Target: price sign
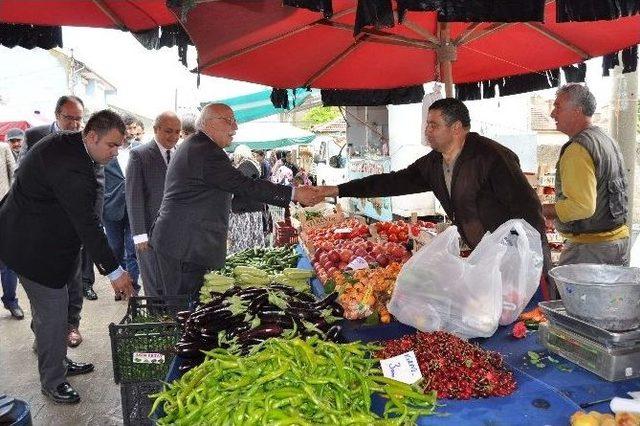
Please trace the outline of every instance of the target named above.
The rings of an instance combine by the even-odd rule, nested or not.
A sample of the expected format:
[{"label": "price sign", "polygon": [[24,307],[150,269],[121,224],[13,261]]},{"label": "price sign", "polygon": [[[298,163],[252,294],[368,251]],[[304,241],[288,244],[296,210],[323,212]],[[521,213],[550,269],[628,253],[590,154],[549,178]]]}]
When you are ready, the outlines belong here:
[{"label": "price sign", "polygon": [[408,384],[412,384],[423,378],[418,363],[414,351],[410,351],[403,354],[391,358],[385,359],[380,361],[382,370],[385,377]]},{"label": "price sign", "polygon": [[165,361],[165,355],[160,353],[149,353],[133,352],[133,363],[150,364],[163,364]]},{"label": "price sign", "polygon": [[346,268],[349,269],[355,270],[362,269],[368,269],[369,265],[366,260],[361,257],[357,257],[349,263]]}]

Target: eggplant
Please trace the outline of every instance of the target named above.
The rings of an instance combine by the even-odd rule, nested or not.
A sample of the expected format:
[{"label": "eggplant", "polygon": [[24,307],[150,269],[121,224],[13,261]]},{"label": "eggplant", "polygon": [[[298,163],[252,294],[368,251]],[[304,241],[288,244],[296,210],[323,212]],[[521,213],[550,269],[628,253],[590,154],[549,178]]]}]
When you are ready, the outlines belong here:
[{"label": "eggplant", "polygon": [[267,323],[271,324],[278,325],[284,328],[293,328],[295,321],[293,317],[285,313],[277,313],[279,314],[258,315],[258,317],[261,321],[261,324]]},{"label": "eggplant", "polygon": [[238,286],[233,286],[226,290],[223,294],[224,297],[230,297],[237,294],[238,292],[242,290],[242,288]]},{"label": "eggplant", "polygon": [[311,310],[315,309],[315,304],[304,301],[302,301],[294,299],[287,299],[287,304],[291,307],[299,309]]},{"label": "eggplant", "polygon": [[255,297],[249,304],[247,308],[248,312],[254,315],[264,306],[268,304],[269,304],[268,298],[268,294],[264,293]]},{"label": "eggplant", "polygon": [[326,337],[328,340],[335,341],[337,342],[341,340],[340,335],[342,328],[340,325],[332,325],[326,333]]},{"label": "eggplant", "polygon": [[344,308],[338,303],[334,303],[331,307],[331,314],[336,317],[344,317]]},{"label": "eggplant", "polygon": [[184,325],[192,313],[191,311],[181,311],[176,314],[176,320],[180,325]]},{"label": "eggplant", "polygon": [[298,292],[295,296],[291,296],[298,300],[303,302],[316,303],[317,299],[312,295],[308,293],[302,292]]},{"label": "eggplant", "polygon": [[241,334],[251,329],[251,324],[249,323],[243,323],[239,325],[234,327],[228,328],[226,332],[226,336],[229,340],[230,339],[237,337]]},{"label": "eggplant", "polygon": [[249,299],[250,300],[251,298],[265,294],[267,294],[267,292],[266,288],[252,287],[246,287],[239,291],[237,294],[241,299],[245,300]]},{"label": "eggplant", "polygon": [[338,292],[333,292],[325,297],[325,298],[314,304],[314,308],[319,309],[323,309],[328,307],[336,301],[339,295]]},{"label": "eggplant", "polygon": [[246,331],[238,335],[238,339],[241,346],[245,342],[249,340],[258,339],[265,339],[273,337],[278,337],[285,331],[281,326],[273,324],[264,324],[252,330]]},{"label": "eggplant", "polygon": [[288,285],[284,284],[271,284],[269,287],[270,289],[274,289],[279,290],[285,292],[296,291],[294,288]]},{"label": "eggplant", "polygon": [[295,317],[309,321],[313,321],[317,320],[320,316],[319,312],[315,310],[290,307],[286,309],[285,308],[285,312],[290,315]]}]

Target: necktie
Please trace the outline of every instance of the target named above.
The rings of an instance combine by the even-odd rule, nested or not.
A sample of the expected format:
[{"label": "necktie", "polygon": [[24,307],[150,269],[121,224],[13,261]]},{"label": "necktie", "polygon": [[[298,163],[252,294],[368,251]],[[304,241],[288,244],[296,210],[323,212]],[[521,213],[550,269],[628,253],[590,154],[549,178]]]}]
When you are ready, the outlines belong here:
[{"label": "necktie", "polygon": [[166,151],[166,155],[167,165],[169,164],[171,156],[171,151],[167,149]]}]

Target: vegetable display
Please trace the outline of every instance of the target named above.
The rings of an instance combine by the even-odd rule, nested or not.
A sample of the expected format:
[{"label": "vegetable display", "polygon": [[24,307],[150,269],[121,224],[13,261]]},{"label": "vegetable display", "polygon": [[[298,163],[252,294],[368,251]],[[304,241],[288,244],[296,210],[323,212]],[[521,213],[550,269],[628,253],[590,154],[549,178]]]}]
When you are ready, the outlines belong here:
[{"label": "vegetable display", "polygon": [[484,350],[478,346],[464,341],[450,333],[442,332],[420,332],[398,339],[385,342],[384,348],[376,353],[377,358],[386,359],[410,351],[414,351],[424,380],[423,384],[426,391],[433,390],[437,392],[438,398],[465,399],[495,396],[506,396],[514,392],[517,387],[513,374],[506,370],[502,357],[499,353]]},{"label": "vegetable display", "polygon": [[[376,348],[362,343],[336,344],[312,337],[305,341],[301,339],[270,339],[259,345],[245,358],[221,349],[208,352],[205,361],[157,394],[153,410],[162,405],[165,416],[158,421],[159,425],[189,425],[200,424],[223,425],[254,425],[263,424],[278,425],[357,424],[361,425],[376,424],[398,425],[416,421],[418,416],[433,413],[436,401],[434,392],[423,394],[412,386],[381,377],[376,360],[368,355]],[[381,417],[370,411],[372,393],[378,393],[388,399]]]},{"label": "vegetable display", "polygon": [[308,270],[296,268],[284,268],[280,273],[273,275],[269,275],[264,271],[255,267],[239,265],[233,269],[233,277],[222,275],[218,272],[210,272],[205,274],[203,286],[200,291],[200,295],[199,299],[201,303],[208,303],[213,300],[212,293],[222,293],[231,287],[235,286],[244,287],[251,287],[255,286],[262,287],[272,284],[280,284],[292,287],[299,291],[309,291],[309,279],[313,277],[313,273]]},{"label": "vegetable display", "polygon": [[187,360],[181,366],[181,371],[187,370],[200,363],[204,358],[203,351],[215,348],[236,348],[242,353],[246,353],[250,348],[266,339],[283,335],[297,335],[305,337],[318,335],[329,340],[337,340],[341,327],[333,324],[343,316],[343,309],[336,301],[338,294],[334,292],[318,302],[311,294],[298,291],[292,287],[280,284],[275,284],[267,287],[251,287],[243,288],[235,286],[222,293],[211,293],[211,301],[197,308],[193,313],[186,311],[177,314],[177,321],[183,328],[183,334],[176,346],[176,354]]},{"label": "vegetable display", "polygon": [[237,266],[247,266],[256,268],[262,271],[268,275],[275,275],[281,273],[284,269],[296,267],[299,258],[299,254],[293,246],[285,246],[281,247],[257,247],[246,249],[227,257],[225,262],[225,266],[219,271],[221,275],[234,276],[234,271]]}]

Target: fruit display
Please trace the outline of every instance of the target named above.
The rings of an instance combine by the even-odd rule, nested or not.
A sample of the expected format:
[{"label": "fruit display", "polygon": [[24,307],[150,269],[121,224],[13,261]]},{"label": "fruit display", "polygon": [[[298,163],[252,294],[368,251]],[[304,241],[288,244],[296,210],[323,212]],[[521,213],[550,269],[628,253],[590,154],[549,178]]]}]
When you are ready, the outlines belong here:
[{"label": "fruit display", "polygon": [[408,223],[399,219],[398,221],[388,222],[377,222],[374,225],[379,236],[389,242],[397,242],[405,244],[409,241],[410,235],[416,237],[420,234],[420,230],[424,228],[430,229],[435,227],[435,223],[419,220],[414,223]]},{"label": "fruit display", "polygon": [[386,306],[391,297],[402,264],[393,262],[385,267],[362,269],[347,273],[336,271],[329,281],[334,284],[334,288],[339,294],[338,301],[344,309],[344,318],[352,320],[366,318],[375,313],[377,314],[380,322],[384,324],[391,322],[391,315]]},{"label": "fruit display", "polygon": [[387,242],[383,243],[376,243],[357,237],[353,240],[337,241],[333,242],[325,241],[317,248],[313,256],[313,264],[319,279],[324,283],[338,271],[345,271],[350,263],[359,257],[366,261],[369,266],[376,266],[385,267],[393,262],[402,263],[409,259],[410,255],[409,251],[402,245],[398,243]]},{"label": "fruit display", "polygon": [[425,391],[436,391],[439,398],[461,399],[480,398],[495,396],[508,396],[516,390],[517,385],[512,372],[508,371],[500,353],[487,351],[478,346],[465,341],[450,333],[438,331],[425,333],[421,332],[384,343],[384,348],[375,354],[379,359],[387,359],[410,351],[414,352],[424,379],[422,383]]}]

